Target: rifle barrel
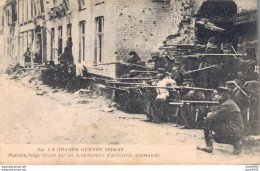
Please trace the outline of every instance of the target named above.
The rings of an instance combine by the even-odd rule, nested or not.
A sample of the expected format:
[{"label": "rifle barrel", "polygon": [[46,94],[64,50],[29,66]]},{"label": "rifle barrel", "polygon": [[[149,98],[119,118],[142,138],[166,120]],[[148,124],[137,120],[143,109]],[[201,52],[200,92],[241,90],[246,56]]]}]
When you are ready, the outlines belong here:
[{"label": "rifle barrel", "polygon": [[139,88],[155,88],[170,89],[183,89],[198,90],[209,91],[213,91],[216,89],[208,89],[204,88],[194,87],[180,86],[169,87],[165,86],[143,86]]},{"label": "rifle barrel", "polygon": [[183,100],[185,101],[177,102],[169,102],[170,105],[181,105],[189,103],[190,104],[200,104],[211,105],[209,104],[216,105],[220,103],[216,101],[193,101]]}]

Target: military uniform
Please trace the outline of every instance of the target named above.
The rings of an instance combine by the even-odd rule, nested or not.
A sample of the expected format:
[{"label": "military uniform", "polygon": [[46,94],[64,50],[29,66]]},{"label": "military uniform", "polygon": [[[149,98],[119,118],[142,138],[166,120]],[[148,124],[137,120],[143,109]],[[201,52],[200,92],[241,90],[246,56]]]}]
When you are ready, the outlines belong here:
[{"label": "military uniform", "polygon": [[242,138],[244,130],[244,127],[242,118],[239,107],[237,105],[233,100],[229,99],[228,99],[220,105],[220,109],[210,114],[206,119],[204,123],[204,130],[206,141],[212,138],[212,134],[211,131],[212,129],[215,133],[215,137],[214,138],[216,142],[229,144],[234,145]]},{"label": "military uniform", "polygon": [[72,53],[69,52],[69,49],[65,50],[65,52],[59,57],[59,61],[63,61],[67,63],[68,64],[73,64],[73,57]]},{"label": "military uniform", "polygon": [[29,67],[31,64],[31,53],[28,51],[26,51],[23,56],[24,56],[24,61],[25,67]]}]

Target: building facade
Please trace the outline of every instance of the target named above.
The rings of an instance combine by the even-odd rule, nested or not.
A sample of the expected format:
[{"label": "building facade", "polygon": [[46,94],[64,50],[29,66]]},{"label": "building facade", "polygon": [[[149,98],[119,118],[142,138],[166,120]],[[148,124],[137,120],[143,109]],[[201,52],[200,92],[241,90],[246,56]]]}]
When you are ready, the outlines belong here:
[{"label": "building facade", "polygon": [[[48,61],[54,61],[57,65],[59,55],[64,52],[64,48],[68,47],[72,52],[75,64],[80,67],[85,66],[90,73],[106,77],[114,78],[118,76],[116,63],[125,61],[130,51],[135,51],[140,56],[142,61],[147,61],[150,57],[151,53],[157,52],[159,47],[166,41],[173,43],[193,44],[197,42],[204,43],[202,39],[198,35],[198,31],[196,27],[196,17],[197,13],[207,15],[208,6],[214,6],[224,10],[231,5],[235,9],[229,14],[224,14],[231,18],[238,13],[242,13],[245,11],[256,10],[257,6],[257,0],[252,0],[245,4],[243,0],[234,0],[220,1],[225,3],[219,6],[213,0],[144,0],[140,1],[128,0],[22,0],[8,0],[1,9],[4,23],[2,30],[4,42],[4,53],[11,56],[17,61],[23,64],[23,54],[29,48],[33,53],[34,63],[44,63]],[[217,13],[215,18],[220,18]],[[13,16],[11,20],[7,16]],[[210,16],[203,16],[215,19]]]}]

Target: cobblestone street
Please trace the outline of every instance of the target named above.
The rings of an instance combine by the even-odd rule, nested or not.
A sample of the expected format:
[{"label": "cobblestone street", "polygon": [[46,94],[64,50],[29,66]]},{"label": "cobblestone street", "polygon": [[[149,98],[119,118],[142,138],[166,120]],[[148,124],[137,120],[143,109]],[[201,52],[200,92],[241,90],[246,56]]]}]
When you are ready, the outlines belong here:
[{"label": "cobblestone street", "polygon": [[[115,145],[124,144],[147,145],[188,145],[195,146],[204,144],[203,134],[203,130],[187,129],[180,129],[171,123],[158,124],[147,122],[145,114],[128,114],[113,108],[113,110],[107,110],[108,106],[113,102],[101,96],[94,95],[83,100],[73,94],[62,91],[57,92],[45,86],[46,92],[43,96],[36,95],[35,90],[22,82],[11,80],[6,76],[2,74],[0,84],[1,93],[0,100],[0,111],[1,115],[0,119],[1,123],[0,132],[1,130],[0,142],[7,144],[110,144]],[[225,145],[215,143],[215,150],[211,155],[203,152],[197,151],[197,159],[202,161],[213,160],[217,163],[225,161],[225,158],[242,163],[251,162],[255,160],[259,157],[259,153],[255,150],[245,149],[243,153],[238,156],[232,155],[233,146]]]}]

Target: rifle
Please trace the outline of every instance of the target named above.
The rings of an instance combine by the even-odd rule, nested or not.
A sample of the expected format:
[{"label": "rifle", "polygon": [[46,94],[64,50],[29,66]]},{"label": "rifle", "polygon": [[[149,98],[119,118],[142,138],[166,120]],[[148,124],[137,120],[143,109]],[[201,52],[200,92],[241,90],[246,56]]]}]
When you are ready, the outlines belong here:
[{"label": "rifle", "polygon": [[188,71],[182,74],[185,74],[183,75],[191,74],[192,73],[201,71],[206,70],[213,68],[216,68],[216,66],[208,66],[210,67],[206,67],[199,69]]},{"label": "rifle", "polygon": [[142,86],[138,88],[155,88],[170,89],[186,89],[195,90],[210,91],[215,91],[215,89],[208,89],[204,88],[194,87],[180,86],[174,86],[170,87],[164,86],[165,87],[161,86],[160,87],[158,86]]},{"label": "rifle", "polygon": [[169,102],[170,105],[179,105],[190,104],[194,104],[203,105],[201,104],[210,105],[217,105],[220,103],[216,101],[196,101],[182,100],[184,101],[174,102]]},{"label": "rifle", "polygon": [[[177,109],[175,116],[179,115],[178,114],[177,112],[179,111],[179,107],[185,105],[183,104],[188,104],[203,105],[217,105],[220,103],[216,101],[196,101],[182,100],[184,101],[176,102],[169,102],[169,105],[175,105],[179,106]],[[199,109],[197,108],[196,107],[195,119],[195,123],[197,122],[199,113]]]}]

